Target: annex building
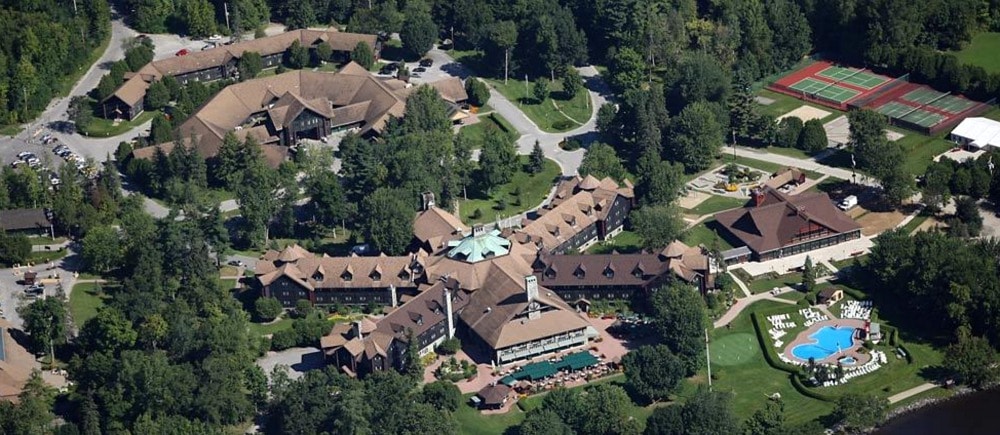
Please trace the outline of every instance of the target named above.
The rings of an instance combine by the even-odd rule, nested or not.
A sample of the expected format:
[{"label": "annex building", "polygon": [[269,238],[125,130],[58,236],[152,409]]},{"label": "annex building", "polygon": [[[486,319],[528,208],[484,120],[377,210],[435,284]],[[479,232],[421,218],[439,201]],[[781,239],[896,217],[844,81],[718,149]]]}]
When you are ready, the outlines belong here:
[{"label": "annex building", "polygon": [[336,61],[345,62],[349,60],[351,51],[362,41],[369,45],[377,60],[382,44],[375,35],[348,33],[331,28],[323,30],[301,29],[267,37],[240,42],[154,61],[135,72],[126,74],[125,81],[114,93],[101,102],[104,118],[133,120],[143,112],[146,92],[152,83],[166,76],[172,76],[183,85],[191,81],[210,81],[224,79],[238,78],[237,62],[245,52],[255,52],[261,55],[264,68],[277,66],[295,41],[308,49],[313,50],[322,43],[328,44],[332,49],[333,56]]},{"label": "annex building", "polygon": [[990,147],[995,148],[1000,148],[1000,121],[980,117],[965,118],[950,134],[950,139],[961,146],[974,149],[982,149]]},{"label": "annex building", "polygon": [[802,253],[860,238],[862,227],[836,207],[826,193],[804,193],[796,195],[789,195],[765,185],[754,192],[753,197],[745,207],[715,214],[715,218],[731,237],[742,243],[749,251],[749,256],[756,261],[764,261]]},{"label": "annex building", "polygon": [[[424,208],[416,217],[410,253],[402,256],[334,257],[313,254],[295,245],[266,253],[257,264],[256,273],[262,296],[276,298],[287,308],[302,299],[326,306],[338,303],[357,305],[375,303],[385,307],[388,314],[376,322],[367,320],[351,324],[340,324],[320,342],[328,361],[346,372],[360,375],[405,364],[410,340],[416,340],[420,355],[431,351],[444,340],[456,336],[488,356],[493,363],[501,365],[584,345],[597,334],[582,313],[593,299],[632,299],[671,279],[681,279],[703,289],[712,284],[706,250],[676,242],[655,254],[564,255],[548,246],[569,250],[568,246],[582,246],[621,231],[632,200],[631,186],[620,186],[615,181],[575,177],[560,184],[560,195],[542,213],[519,229],[498,230],[491,225],[466,226],[459,218],[435,205],[431,194],[424,194]],[[547,224],[546,216],[558,216],[559,238],[532,237],[530,232]]]},{"label": "annex building", "polygon": [[[378,135],[391,117],[403,117],[407,97],[416,88],[401,80],[376,76],[354,62],[349,62],[336,73],[300,70],[238,83],[227,87],[214,96],[177,128],[176,134],[186,146],[194,146],[203,157],[210,158],[218,154],[226,135],[231,132],[240,140],[251,138],[261,146],[265,158],[270,165],[276,166],[288,157],[289,149],[303,139],[321,139],[336,131],[351,130],[363,135]],[[460,78],[447,78],[431,84],[454,111],[468,98]],[[150,147],[136,149],[132,155],[137,158],[153,158],[158,147],[168,154],[177,144],[171,142]]]}]

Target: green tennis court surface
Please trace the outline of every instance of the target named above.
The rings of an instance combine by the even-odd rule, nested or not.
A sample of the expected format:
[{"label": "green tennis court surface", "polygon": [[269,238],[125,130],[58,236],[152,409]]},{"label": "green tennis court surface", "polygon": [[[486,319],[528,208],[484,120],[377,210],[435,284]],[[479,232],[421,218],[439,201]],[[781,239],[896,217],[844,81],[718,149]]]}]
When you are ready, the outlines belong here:
[{"label": "green tennis court surface", "polygon": [[836,85],[811,78],[805,78],[788,87],[794,90],[822,98],[839,103],[847,101],[859,95],[861,92],[841,87]]},{"label": "green tennis court surface", "polygon": [[948,95],[930,104],[930,106],[949,113],[956,114],[963,112],[975,106],[976,102],[952,95]]},{"label": "green tennis court surface", "polygon": [[941,97],[946,94],[931,89],[922,87],[905,94],[902,98],[904,100],[920,104],[926,104],[936,99]]},{"label": "green tennis court surface", "polygon": [[836,81],[867,89],[872,89],[888,81],[886,78],[881,77],[856,69],[831,66],[819,72],[817,75],[835,80]]},{"label": "green tennis court surface", "polygon": [[876,111],[885,115],[891,118],[909,122],[924,127],[930,127],[936,125],[946,118],[945,115],[934,113],[898,102],[892,101],[877,108]]}]

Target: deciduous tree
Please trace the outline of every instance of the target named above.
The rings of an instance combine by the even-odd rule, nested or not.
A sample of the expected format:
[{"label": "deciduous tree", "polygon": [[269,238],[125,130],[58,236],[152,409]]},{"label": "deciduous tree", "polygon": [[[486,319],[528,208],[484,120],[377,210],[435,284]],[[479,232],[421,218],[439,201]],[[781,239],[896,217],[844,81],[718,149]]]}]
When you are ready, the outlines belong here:
[{"label": "deciduous tree", "polygon": [[591,175],[599,179],[610,177],[619,181],[624,180],[626,175],[626,171],[615,151],[611,146],[601,143],[593,143],[586,151],[578,171],[581,177],[585,177]]},{"label": "deciduous tree", "polygon": [[675,282],[668,286],[660,287],[652,296],[652,304],[654,324],[661,341],[683,360],[687,375],[696,372],[703,362],[702,356],[705,348],[704,337],[704,332],[707,322],[704,302],[698,290],[686,283],[680,282]]},{"label": "deciduous tree", "polygon": [[470,77],[466,79],[465,87],[466,91],[469,96],[469,100],[471,104],[481,107],[486,105],[489,101],[490,95],[489,89],[485,83],[474,77]]},{"label": "deciduous tree", "polygon": [[437,34],[437,27],[433,21],[429,13],[419,8],[408,8],[408,14],[407,14],[400,32],[400,40],[402,41],[403,47],[411,56],[418,58],[422,56],[433,47]]},{"label": "deciduous tree", "polygon": [[948,367],[954,371],[960,381],[975,388],[980,388],[995,382],[998,378],[998,371],[995,365],[997,361],[996,353],[987,340],[981,337],[970,336],[966,334],[961,334],[956,342],[949,346],[945,352],[948,358]]},{"label": "deciduous tree", "polygon": [[564,96],[568,99],[572,99],[583,89],[584,85],[583,81],[578,71],[571,66],[567,67],[562,79],[562,83]]},{"label": "deciduous tree", "polygon": [[270,297],[260,297],[255,302],[255,310],[260,319],[264,321],[270,321],[276,319],[281,313],[283,309],[281,303],[276,298]]},{"label": "deciduous tree", "polygon": [[479,179],[486,191],[490,191],[494,188],[510,181],[517,169],[518,156],[513,142],[507,135],[497,134],[492,134],[486,136],[479,158]]},{"label": "deciduous tree", "polygon": [[[373,50],[366,41],[361,41],[356,44],[351,53],[351,60],[357,63],[367,70],[371,69],[375,62]],[[321,57],[324,60],[330,60],[331,55],[328,52],[325,59]]]},{"label": "deciduous tree", "polygon": [[821,121],[817,119],[813,119],[806,122],[801,129],[796,146],[800,149],[808,153],[817,153],[827,149],[829,142],[825,130]]},{"label": "deciduous tree", "polygon": [[461,404],[462,396],[461,392],[455,384],[443,380],[440,380],[424,385],[421,391],[422,402],[429,404],[439,410],[452,412],[456,411]]},{"label": "deciduous tree", "polygon": [[54,297],[35,300],[30,304],[26,305],[19,309],[19,313],[24,322],[24,329],[30,336],[36,351],[45,353],[53,358],[55,354],[54,350],[55,346],[66,342],[67,327],[67,311],[63,299]]},{"label": "deciduous tree", "polygon": [[677,209],[672,204],[660,204],[656,205],[646,205],[631,212],[631,219],[634,230],[642,239],[643,247],[655,251],[659,251],[680,236],[684,229],[684,224]]},{"label": "deciduous tree", "polygon": [[707,169],[721,149],[723,141],[723,132],[722,127],[712,109],[706,102],[696,102],[686,107],[671,121],[671,130],[672,134],[669,143],[668,154],[672,156],[674,160],[683,164],[686,171],[690,173]]},{"label": "deciduous tree", "polygon": [[836,407],[834,411],[834,417],[845,425],[850,430],[854,430],[859,431],[870,428],[881,422],[885,419],[888,409],[888,400],[871,394],[853,393],[849,393],[839,398],[836,403]]},{"label": "deciduous tree", "polygon": [[403,255],[412,237],[412,222],[414,215],[414,208],[401,198],[401,193],[387,188],[379,188],[365,198],[361,206],[361,212],[364,217],[362,223],[366,241],[372,244],[378,250],[388,255]]},{"label": "deciduous tree", "polygon": [[650,402],[656,402],[666,399],[676,388],[678,383],[685,373],[684,363],[665,345],[647,345],[626,354],[622,361],[628,383],[634,391]]}]

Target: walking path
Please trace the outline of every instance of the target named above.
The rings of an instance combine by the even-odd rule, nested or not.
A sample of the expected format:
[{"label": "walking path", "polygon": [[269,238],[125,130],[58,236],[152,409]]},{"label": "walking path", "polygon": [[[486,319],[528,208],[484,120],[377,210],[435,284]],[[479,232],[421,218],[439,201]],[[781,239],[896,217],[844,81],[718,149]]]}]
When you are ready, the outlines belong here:
[{"label": "walking path", "polygon": [[899,402],[908,398],[922,393],[938,387],[938,385],[933,383],[926,383],[920,385],[896,394],[889,397],[888,400],[890,404],[893,404]]},{"label": "walking path", "polygon": [[[739,299],[734,304],[725,314],[713,323],[713,328],[720,328],[725,326],[732,322],[742,311],[754,303],[763,300],[767,300],[794,305],[795,302],[777,297],[779,295],[795,291],[795,290],[789,287],[783,287],[775,293],[770,292],[766,292]],[[738,285],[743,284],[738,280],[736,280]]]}]

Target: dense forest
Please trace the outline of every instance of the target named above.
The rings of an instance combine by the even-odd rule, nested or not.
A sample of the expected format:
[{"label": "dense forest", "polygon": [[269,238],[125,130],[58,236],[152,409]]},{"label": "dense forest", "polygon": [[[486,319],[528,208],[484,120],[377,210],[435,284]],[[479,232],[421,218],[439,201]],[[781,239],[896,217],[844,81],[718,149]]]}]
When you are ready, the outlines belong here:
[{"label": "dense forest", "polygon": [[89,67],[91,53],[107,39],[110,33],[110,10],[106,0],[80,0],[76,2],[49,0],[2,0],[0,4],[0,34],[5,35],[0,40],[0,125],[14,124],[32,119],[46,107],[51,99],[61,92],[67,92],[66,79]]}]

